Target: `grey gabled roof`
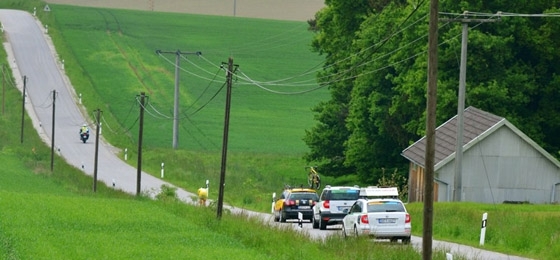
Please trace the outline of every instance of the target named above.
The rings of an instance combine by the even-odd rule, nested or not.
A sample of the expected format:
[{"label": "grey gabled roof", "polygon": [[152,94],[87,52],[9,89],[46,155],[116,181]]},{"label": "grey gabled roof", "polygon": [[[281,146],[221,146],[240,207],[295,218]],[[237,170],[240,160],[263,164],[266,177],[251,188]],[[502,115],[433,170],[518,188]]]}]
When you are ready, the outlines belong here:
[{"label": "grey gabled roof", "polygon": [[[504,118],[494,115],[471,106],[466,108],[463,114],[464,118],[463,139],[463,150],[467,150],[474,145],[498,129],[503,126],[507,127],[511,130],[518,136],[534,148],[559,168],[560,168],[560,162],[541,147],[521,131]],[[457,116],[455,116],[437,128],[436,129],[435,156],[434,167],[436,171],[443,166],[454,159],[455,155],[457,123]],[[425,136],[401,152],[403,156],[421,167],[425,167],[425,156],[426,138]]]},{"label": "grey gabled roof", "polygon": [[[463,114],[464,118],[464,126],[463,131],[464,135],[463,140],[463,145],[467,144],[487,131],[504,119],[503,118],[470,106],[471,107],[466,108]],[[436,128],[435,155],[435,165],[454,154],[456,149],[457,115]],[[425,162],[425,156],[426,138],[425,136],[419,140],[404,150],[403,149],[402,155],[409,160],[423,167]]]}]

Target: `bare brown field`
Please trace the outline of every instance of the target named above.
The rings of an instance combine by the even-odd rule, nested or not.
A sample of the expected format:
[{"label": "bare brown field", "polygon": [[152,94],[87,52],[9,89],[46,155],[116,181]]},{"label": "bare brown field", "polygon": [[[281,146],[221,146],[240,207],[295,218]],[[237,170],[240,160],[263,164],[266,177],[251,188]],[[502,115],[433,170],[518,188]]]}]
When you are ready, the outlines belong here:
[{"label": "bare brown field", "polygon": [[210,15],[229,16],[282,20],[305,21],[314,18],[315,13],[324,7],[324,0],[46,0],[47,3],[56,4],[96,7],[142,10],[164,12],[173,12]]}]

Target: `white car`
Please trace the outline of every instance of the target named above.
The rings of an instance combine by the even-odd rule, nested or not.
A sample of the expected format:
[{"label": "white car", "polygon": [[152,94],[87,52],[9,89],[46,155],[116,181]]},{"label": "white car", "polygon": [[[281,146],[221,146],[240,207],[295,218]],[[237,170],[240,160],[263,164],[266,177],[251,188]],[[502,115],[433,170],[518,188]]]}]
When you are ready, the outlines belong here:
[{"label": "white car", "polygon": [[407,211],[405,205],[399,199],[359,199],[353,204],[348,213],[343,219],[343,227],[342,232],[345,237],[352,235],[355,236],[369,236],[378,239],[390,239],[393,243],[399,239],[406,244],[410,243],[411,237],[411,219],[410,215]]},{"label": "white car", "polygon": [[357,186],[333,186],[327,185],[323,190],[319,199],[321,200],[313,207],[312,227],[315,229],[325,230],[330,225],[341,224],[344,217],[348,212],[350,208],[360,196],[360,188]]}]

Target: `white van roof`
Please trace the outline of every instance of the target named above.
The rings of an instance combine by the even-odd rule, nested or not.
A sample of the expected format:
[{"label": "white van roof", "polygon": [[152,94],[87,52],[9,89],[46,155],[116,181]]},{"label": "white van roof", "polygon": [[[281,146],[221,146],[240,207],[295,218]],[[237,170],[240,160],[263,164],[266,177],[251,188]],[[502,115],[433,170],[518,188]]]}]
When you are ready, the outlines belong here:
[{"label": "white van roof", "polygon": [[398,197],[398,189],[395,187],[383,187],[371,186],[369,187],[361,188],[360,191],[360,197],[366,197],[370,198],[377,197]]}]

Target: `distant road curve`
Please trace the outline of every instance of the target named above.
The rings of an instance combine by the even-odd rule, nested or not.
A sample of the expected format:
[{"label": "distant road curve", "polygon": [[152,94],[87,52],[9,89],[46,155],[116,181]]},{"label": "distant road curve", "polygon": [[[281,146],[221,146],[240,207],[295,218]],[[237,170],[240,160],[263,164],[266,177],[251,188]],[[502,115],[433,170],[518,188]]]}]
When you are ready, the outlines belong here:
[{"label": "distant road curve", "polygon": [[143,1],[137,0],[47,0],[46,3],[111,8],[142,10],[164,12],[172,12],[213,15],[270,19],[279,20],[306,21],[314,18],[316,12],[320,10],[324,5],[324,0],[225,0],[145,0]]}]

